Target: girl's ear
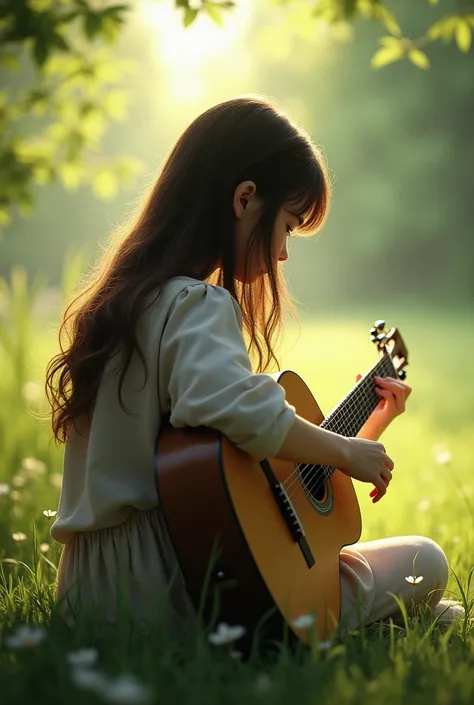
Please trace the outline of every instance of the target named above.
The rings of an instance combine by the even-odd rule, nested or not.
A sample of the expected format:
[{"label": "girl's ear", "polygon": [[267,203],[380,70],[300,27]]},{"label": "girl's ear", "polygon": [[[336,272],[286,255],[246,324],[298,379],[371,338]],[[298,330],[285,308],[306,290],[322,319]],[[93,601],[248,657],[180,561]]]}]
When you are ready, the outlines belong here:
[{"label": "girl's ear", "polygon": [[256,186],[253,181],[244,181],[239,184],[234,191],[233,206],[234,214],[236,218],[241,219],[247,216],[249,212],[256,210],[259,200],[257,196]]}]

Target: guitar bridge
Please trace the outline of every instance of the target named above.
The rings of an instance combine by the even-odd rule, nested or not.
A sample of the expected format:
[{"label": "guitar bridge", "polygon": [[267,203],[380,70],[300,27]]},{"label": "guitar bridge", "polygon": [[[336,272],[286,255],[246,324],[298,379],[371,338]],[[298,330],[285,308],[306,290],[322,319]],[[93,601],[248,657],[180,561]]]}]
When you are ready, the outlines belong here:
[{"label": "guitar bridge", "polygon": [[281,514],[290,533],[294,541],[299,544],[301,550],[307,564],[310,568],[315,564],[315,560],[305,536],[305,533],[293,504],[287,492],[278,480],[267,460],[260,461],[260,463],[268,482],[271,491],[275,499]]}]

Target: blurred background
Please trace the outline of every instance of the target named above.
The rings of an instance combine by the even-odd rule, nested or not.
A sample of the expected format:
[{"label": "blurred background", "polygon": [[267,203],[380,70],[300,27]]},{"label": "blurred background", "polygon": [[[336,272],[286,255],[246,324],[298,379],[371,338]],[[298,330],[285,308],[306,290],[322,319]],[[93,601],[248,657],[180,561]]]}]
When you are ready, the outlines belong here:
[{"label": "blurred background", "polygon": [[[59,286],[66,252],[83,248],[86,263],[96,256],[111,231],[130,212],[148,184],[157,176],[161,163],[182,131],[197,114],[216,102],[245,92],[271,96],[308,132],[325,154],[335,189],[332,207],[325,230],[312,240],[293,240],[286,270],[290,286],[308,314],[386,301],[438,309],[466,308],[472,304],[474,251],[472,244],[474,209],[472,166],[474,162],[474,57],[457,27],[422,49],[431,66],[404,58],[376,69],[370,65],[381,37],[396,37],[395,15],[404,37],[420,38],[439,20],[460,9],[457,2],[380,3],[295,0],[236,0],[234,8],[218,9],[233,3],[169,0],[132,0],[113,44],[97,31],[82,49],[95,58],[107,87],[82,90],[82,104],[92,96],[100,105],[76,109],[78,90],[68,93],[54,117],[55,125],[47,127],[54,94],[30,102],[30,110],[17,113],[8,125],[25,140],[17,152],[24,167],[37,157],[48,127],[48,138],[65,141],[82,136],[84,151],[80,158],[68,158],[48,177],[48,167],[32,169],[31,196],[23,194],[19,207],[8,208],[0,248],[0,275],[6,277],[13,266],[24,265],[31,277],[40,271],[52,286]],[[21,56],[17,69],[2,68],[2,88],[12,93],[35,88],[38,67],[26,54]],[[47,9],[56,4],[43,0],[20,1],[18,5]],[[397,11],[370,19],[370,7]],[[88,7],[103,8],[116,4],[108,2],[86,3]],[[62,52],[48,62],[67,61],[67,53]],[[73,8],[81,4],[72,1],[58,4]],[[67,31],[80,35],[82,30],[78,27]],[[54,67],[44,73],[54,77]]]}]

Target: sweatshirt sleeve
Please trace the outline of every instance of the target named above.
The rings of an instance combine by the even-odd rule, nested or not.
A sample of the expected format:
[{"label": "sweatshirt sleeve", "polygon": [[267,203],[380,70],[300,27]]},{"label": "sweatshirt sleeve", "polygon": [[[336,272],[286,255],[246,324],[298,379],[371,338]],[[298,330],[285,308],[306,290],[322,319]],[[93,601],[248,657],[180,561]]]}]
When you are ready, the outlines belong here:
[{"label": "sweatshirt sleeve", "polygon": [[166,385],[171,423],[174,427],[187,427],[206,426],[220,431],[235,445],[260,460],[276,456],[295,418],[295,408],[286,401],[283,388],[269,374],[253,372],[240,325],[241,313],[239,306],[227,290],[204,283],[189,285],[176,297],[171,307],[161,340],[159,368],[160,385]]}]

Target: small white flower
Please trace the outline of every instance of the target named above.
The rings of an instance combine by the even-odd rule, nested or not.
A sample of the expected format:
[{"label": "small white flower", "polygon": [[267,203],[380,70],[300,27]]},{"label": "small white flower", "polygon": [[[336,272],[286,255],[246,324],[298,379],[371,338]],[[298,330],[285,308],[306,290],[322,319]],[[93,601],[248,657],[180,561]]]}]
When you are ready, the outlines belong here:
[{"label": "small white flower", "polygon": [[17,500],[18,502],[21,498],[21,493],[17,490],[12,490],[10,494],[11,499],[16,502]]},{"label": "small white flower", "polygon": [[458,543],[460,541],[460,537],[458,536],[453,536],[455,537],[451,537],[453,538],[451,539],[453,543]]},{"label": "small white flower", "polygon": [[151,700],[151,693],[149,689],[138,681],[132,674],[124,674],[110,682],[102,692],[102,698],[110,703],[118,705],[144,705]]},{"label": "small white flower", "polygon": [[50,546],[49,544],[45,542],[40,544],[40,550],[42,553],[46,553],[50,548]]},{"label": "small white flower", "polygon": [[201,10],[203,6],[203,0],[189,0],[188,4],[190,9],[195,10]]},{"label": "small white flower", "polygon": [[27,476],[34,478],[38,476],[43,476],[46,471],[46,465],[41,461],[33,457],[28,457],[23,459],[21,466],[21,468],[25,471]]},{"label": "small white flower", "polygon": [[255,690],[258,694],[262,694],[266,692],[271,688],[272,682],[268,674],[263,672],[258,674],[255,681]]},{"label": "small white flower", "polygon": [[12,479],[12,485],[18,488],[20,488],[24,486],[26,482],[26,478],[22,475],[20,474],[16,474]]},{"label": "small white flower", "polygon": [[404,578],[406,579],[405,580],[413,585],[420,583],[423,579],[423,576],[413,577],[415,576],[408,576]]},{"label": "small white flower", "polygon": [[84,668],[89,667],[95,664],[97,660],[98,656],[98,651],[94,648],[83,648],[76,651],[68,653],[66,658],[70,665],[77,667]]},{"label": "small white flower", "polygon": [[211,643],[215,645],[222,645],[231,643],[241,638],[245,633],[245,628],[239,625],[231,626],[225,623],[220,623],[217,628],[216,632],[209,634],[208,638]]},{"label": "small white flower", "polygon": [[32,381],[28,381],[23,385],[22,390],[23,397],[28,401],[37,401],[41,397],[42,387],[37,383]]},{"label": "small white flower", "polygon": [[57,511],[48,509],[49,510],[43,510],[43,515],[49,520],[55,517],[57,513]]},{"label": "small white flower", "polygon": [[0,496],[5,496],[9,494],[10,490],[10,488],[8,484],[4,483],[0,483]]},{"label": "small white flower", "polygon": [[292,623],[294,627],[301,629],[307,629],[314,625],[315,621],[316,621],[314,616],[310,614],[304,614],[306,615],[301,615],[296,619]]},{"label": "small white flower", "polygon": [[451,461],[452,457],[450,452],[446,445],[442,444],[438,444],[432,448],[432,453],[436,463],[440,465],[449,465]]},{"label": "small white flower", "polygon": [[418,503],[416,508],[417,508],[419,512],[427,512],[430,508],[431,510],[431,503],[429,499],[421,499]]},{"label": "small white flower", "polygon": [[431,507],[431,501],[428,499],[421,499],[417,506],[418,511],[423,512],[424,512],[428,511]]},{"label": "small white flower", "polygon": [[27,535],[21,532],[15,532],[11,534],[14,541],[19,542],[25,541],[27,539]]},{"label": "small white flower", "polygon": [[46,635],[46,632],[44,628],[31,627],[27,625],[20,625],[15,633],[5,638],[5,644],[9,649],[18,650],[34,647],[42,641]]},{"label": "small white flower", "polygon": [[104,674],[90,668],[80,667],[72,669],[71,678],[74,684],[79,688],[85,690],[90,690],[102,694],[107,685],[107,680]]}]

